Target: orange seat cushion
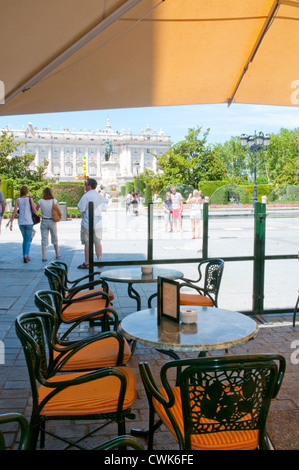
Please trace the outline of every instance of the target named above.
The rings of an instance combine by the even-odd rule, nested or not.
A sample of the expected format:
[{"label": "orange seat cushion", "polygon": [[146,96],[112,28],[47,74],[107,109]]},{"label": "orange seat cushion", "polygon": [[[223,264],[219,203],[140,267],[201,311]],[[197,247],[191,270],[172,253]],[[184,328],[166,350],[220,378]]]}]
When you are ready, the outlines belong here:
[{"label": "orange seat cushion", "polygon": [[210,298],[199,294],[194,294],[180,293],[180,305],[184,305],[205,306],[214,306],[214,304]]},{"label": "orange seat cushion", "polygon": [[[258,438],[259,434],[258,430],[247,430],[241,431],[238,430],[234,431],[225,431],[203,434],[195,434],[191,435],[191,448],[194,450],[254,450],[258,448]],[[184,436],[184,429],[182,409],[181,396],[179,387],[172,388],[175,398],[175,403],[171,410],[183,436]],[[153,399],[153,404],[156,411],[159,416],[172,435],[177,439],[176,434],[163,406],[155,399]],[[200,419],[202,423],[209,423],[214,421],[201,417]],[[161,394],[167,399],[167,395],[164,389],[160,389]],[[249,417],[248,416],[243,418],[245,419]]]},{"label": "orange seat cushion", "polygon": [[[115,337],[108,337],[107,338],[88,344],[83,348],[80,349],[73,355],[69,359],[60,370],[65,371],[83,370],[90,369],[88,370],[97,369],[103,367],[116,366],[119,348],[119,343]],[[131,350],[126,340],[124,340],[124,351],[122,364],[126,364],[129,360],[131,356]],[[54,350],[54,359],[58,356],[58,352]]]},{"label": "orange seat cushion", "polygon": [[[99,293],[104,290],[101,288],[97,288],[99,289],[87,289],[79,292],[75,294],[72,298],[76,298],[77,299],[84,295],[90,294],[90,293],[94,294],[95,293]],[[110,288],[109,290],[108,288],[108,292],[109,300],[112,301],[114,300],[114,295]],[[90,299],[85,299],[88,300]]]},{"label": "orange seat cushion", "polygon": [[[68,387],[52,397],[46,405],[41,409],[41,415],[46,416],[80,416],[85,415],[117,412],[118,399],[120,388],[120,380],[114,376],[108,376],[78,385]],[[126,376],[127,384],[123,408],[124,410],[131,407],[135,399],[136,376],[134,371],[127,367],[118,367]],[[84,375],[83,373],[68,373],[55,376],[47,380],[50,382],[60,382]],[[38,391],[39,399],[39,403],[54,389],[41,385]]]},{"label": "orange seat cushion", "polygon": [[[94,300],[82,301],[83,302],[77,301],[73,302],[67,306],[65,310],[63,310],[62,315],[65,320],[70,320],[79,316],[82,315],[94,312],[98,310],[104,309],[106,306],[106,299],[99,299]],[[66,306],[63,304],[63,308]],[[99,316],[103,316],[100,313]],[[110,303],[108,306],[110,307]]]}]

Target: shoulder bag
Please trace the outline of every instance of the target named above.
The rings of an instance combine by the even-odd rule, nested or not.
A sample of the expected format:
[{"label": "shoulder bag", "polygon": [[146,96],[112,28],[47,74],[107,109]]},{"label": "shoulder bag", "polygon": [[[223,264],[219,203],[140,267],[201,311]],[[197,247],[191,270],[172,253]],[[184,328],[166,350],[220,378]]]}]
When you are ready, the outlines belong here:
[{"label": "shoulder bag", "polygon": [[59,222],[61,221],[62,215],[59,207],[57,203],[56,205],[53,198],[52,215],[52,220],[55,222]]},{"label": "shoulder bag", "polygon": [[31,210],[33,222],[33,225],[39,224],[40,222],[40,217],[35,211],[34,213],[32,205],[33,203],[32,198],[29,198],[29,202]]}]

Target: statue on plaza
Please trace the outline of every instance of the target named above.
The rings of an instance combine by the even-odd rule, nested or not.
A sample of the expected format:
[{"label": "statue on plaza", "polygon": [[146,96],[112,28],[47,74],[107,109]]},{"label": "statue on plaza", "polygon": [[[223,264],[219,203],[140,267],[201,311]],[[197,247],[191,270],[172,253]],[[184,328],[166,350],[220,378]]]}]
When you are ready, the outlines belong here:
[{"label": "statue on plaza", "polygon": [[106,140],[105,155],[105,161],[109,161],[110,159],[110,158],[112,151],[112,145],[110,139],[108,139]]}]

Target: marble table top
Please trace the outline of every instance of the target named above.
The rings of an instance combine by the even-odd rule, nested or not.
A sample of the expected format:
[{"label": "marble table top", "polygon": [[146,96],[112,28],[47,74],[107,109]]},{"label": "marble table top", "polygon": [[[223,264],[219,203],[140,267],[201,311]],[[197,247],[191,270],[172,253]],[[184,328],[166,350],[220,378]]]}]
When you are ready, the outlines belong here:
[{"label": "marble table top", "polygon": [[115,282],[134,283],[145,283],[156,282],[158,277],[164,277],[170,279],[178,279],[183,277],[183,272],[173,269],[165,268],[153,267],[151,274],[143,274],[140,266],[135,268],[123,268],[103,271],[100,277],[107,281]]},{"label": "marble table top", "polygon": [[236,312],[213,307],[197,307],[193,306],[189,308],[198,310],[198,315],[197,322],[193,324],[176,323],[167,318],[162,318],[159,326],[157,323],[157,309],[154,308],[138,311],[128,315],[122,320],[119,326],[119,332],[124,336],[129,339],[135,340],[142,344],[156,349],[172,351],[204,351],[224,349],[239,346],[256,337],[258,333],[258,326],[256,322],[246,315]]}]

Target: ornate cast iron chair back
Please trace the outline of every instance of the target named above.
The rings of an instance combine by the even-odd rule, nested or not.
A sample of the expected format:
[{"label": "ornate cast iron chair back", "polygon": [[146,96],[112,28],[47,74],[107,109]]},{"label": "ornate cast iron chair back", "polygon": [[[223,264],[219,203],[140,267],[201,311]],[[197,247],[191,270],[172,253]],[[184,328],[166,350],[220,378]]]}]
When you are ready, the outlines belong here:
[{"label": "ornate cast iron chair back", "polygon": [[[201,261],[198,265],[198,278],[194,280],[186,278],[182,278],[182,282],[180,282],[180,288],[188,287],[194,289],[197,293],[210,299],[211,300],[211,304],[217,307],[218,305],[218,299],[219,291],[223,273],[224,265],[224,260],[217,258],[212,258]],[[188,300],[183,303],[188,305]],[[192,301],[191,304],[196,305]],[[201,306],[201,303],[197,304]]]},{"label": "ornate cast iron chair back", "polygon": [[60,293],[56,291],[49,290],[47,291],[36,291],[34,299],[36,305],[40,312],[47,312],[57,319],[57,329],[59,324],[63,322],[61,315],[63,308],[63,299]]},{"label": "ornate cast iron chair back", "polygon": [[[216,260],[211,260],[207,262],[205,269],[204,289],[208,292],[215,295],[218,294],[219,289],[222,277],[224,265],[224,261],[219,259],[214,259]],[[202,264],[204,263],[200,263],[198,267],[200,273]]]},{"label": "ornate cast iron chair back", "polygon": [[55,291],[48,290],[50,291],[37,291],[35,294],[35,304],[41,312],[47,312],[52,313],[54,316],[56,311],[55,297],[57,297],[58,307],[62,308],[62,298],[60,294]]},{"label": "ornate cast iron chair back", "polygon": [[49,284],[51,290],[59,292],[64,298],[64,291],[62,286],[62,282],[60,278],[57,274],[52,267],[48,267],[46,268],[45,269],[45,274],[48,280]]},{"label": "ornate cast iron chair back", "polygon": [[225,431],[250,430],[260,430],[260,438],[264,440],[266,419],[278,376],[278,368],[275,361],[250,361],[246,360],[241,361],[229,360],[218,365],[214,364],[202,366],[195,364],[188,367],[182,373],[180,384],[183,411],[186,445],[191,445],[191,435],[213,433]]},{"label": "ornate cast iron chair back", "polygon": [[16,333],[22,345],[24,352],[29,374],[33,396],[33,400],[36,405],[38,401],[37,382],[42,383],[43,379],[49,379],[48,364],[48,342],[41,316],[46,316],[49,323],[55,322],[50,314],[44,313],[43,314],[39,313],[26,313],[18,316],[15,322]]},{"label": "ornate cast iron chair back", "polygon": [[[261,450],[269,447],[266,431],[266,421],[271,401],[278,393],[282,382],[285,370],[285,358],[279,355],[212,357],[208,358],[188,359],[168,362],[161,368],[161,382],[167,397],[161,395],[148,364],[140,363],[140,369],[141,375],[149,401],[150,407],[153,411],[153,397],[161,403],[176,434],[181,449],[192,449],[192,435],[218,433],[229,431],[235,431],[258,430],[258,446]],[[182,368],[180,380],[181,409],[183,424],[183,430],[175,418],[179,413],[172,408],[175,404],[175,395],[168,378],[170,370],[178,367]],[[150,434],[154,432],[154,427],[150,425]],[[149,436],[149,442],[152,446],[153,437]]]},{"label": "ornate cast iron chair back", "polygon": [[[91,280],[95,275],[99,276],[101,272],[95,272],[72,281],[68,280],[68,271],[66,263],[60,262],[55,261],[45,269],[45,273],[48,278],[51,289],[58,290],[62,294],[64,299],[72,297],[73,294],[81,290],[96,288],[102,288],[104,292],[109,293],[109,288],[107,282],[100,278]],[[113,300],[113,295],[109,300]]]}]

